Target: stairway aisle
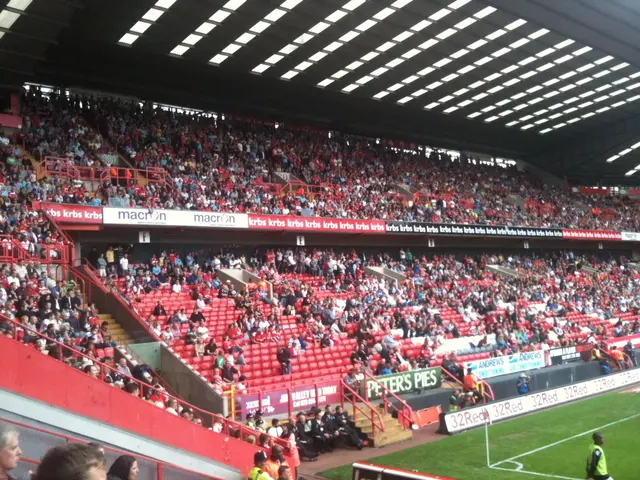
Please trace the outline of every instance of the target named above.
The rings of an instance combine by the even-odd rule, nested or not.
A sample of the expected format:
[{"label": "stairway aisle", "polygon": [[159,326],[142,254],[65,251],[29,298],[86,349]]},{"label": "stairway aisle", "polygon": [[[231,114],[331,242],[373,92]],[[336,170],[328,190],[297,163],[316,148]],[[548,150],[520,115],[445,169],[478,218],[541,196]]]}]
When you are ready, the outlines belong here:
[{"label": "stairway aisle", "polygon": [[112,335],[113,341],[117,342],[120,345],[128,345],[134,342],[129,335],[125,331],[123,327],[118,323],[116,321],[111,314],[100,313],[98,316],[101,323],[107,321],[109,325],[109,331]]},{"label": "stairway aisle", "polygon": [[[382,447],[404,441],[409,440],[413,437],[413,433],[411,429],[405,429],[403,425],[389,413],[385,414],[380,405],[374,404],[376,410],[381,414],[385,428],[385,432],[380,432],[377,428],[375,438],[373,442],[375,447]],[[363,432],[371,437],[373,429],[371,420],[363,415],[360,411],[357,411],[355,423],[357,427],[361,428]],[[349,405],[345,404],[345,409],[353,420],[354,416],[353,408]],[[358,404],[359,408],[365,412],[369,409],[362,404]]]}]

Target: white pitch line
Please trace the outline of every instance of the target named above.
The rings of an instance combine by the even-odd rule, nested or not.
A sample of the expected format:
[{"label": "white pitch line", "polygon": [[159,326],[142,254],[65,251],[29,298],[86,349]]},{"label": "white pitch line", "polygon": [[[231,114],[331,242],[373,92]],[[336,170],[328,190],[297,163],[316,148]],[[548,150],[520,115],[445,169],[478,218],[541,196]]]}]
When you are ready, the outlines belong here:
[{"label": "white pitch line", "polygon": [[[533,454],[558,445],[563,443],[603,429],[617,424],[622,423],[635,418],[640,417],[640,413],[630,416],[607,424],[596,428],[591,429],[586,431],[564,439],[550,444],[524,453],[499,462],[493,464],[491,467],[494,467],[500,464],[508,462],[512,462],[517,459]],[[559,478],[568,478],[566,477],[556,477]]]},{"label": "white pitch line", "polygon": [[585,480],[583,479],[577,479],[574,477],[570,477],[541,473],[528,471],[519,469],[517,470],[493,466],[489,468],[516,473],[521,473],[548,478],[552,478],[566,480]]}]

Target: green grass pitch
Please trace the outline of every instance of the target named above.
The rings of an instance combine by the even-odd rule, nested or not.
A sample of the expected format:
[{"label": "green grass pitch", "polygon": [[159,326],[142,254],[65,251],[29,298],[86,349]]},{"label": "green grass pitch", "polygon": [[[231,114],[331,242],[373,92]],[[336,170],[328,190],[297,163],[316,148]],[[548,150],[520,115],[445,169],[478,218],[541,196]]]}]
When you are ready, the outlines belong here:
[{"label": "green grass pitch", "polygon": [[[586,479],[586,460],[593,430],[601,430],[605,437],[604,448],[610,475],[617,480],[640,480],[640,393],[625,393],[616,392],[559,407],[489,426],[490,459],[492,468],[487,467],[485,429],[479,428],[456,435],[428,444],[371,459],[371,463],[411,470],[463,480],[521,480],[547,478],[577,480]],[[351,480],[351,465],[345,465],[319,474],[331,480]]]}]

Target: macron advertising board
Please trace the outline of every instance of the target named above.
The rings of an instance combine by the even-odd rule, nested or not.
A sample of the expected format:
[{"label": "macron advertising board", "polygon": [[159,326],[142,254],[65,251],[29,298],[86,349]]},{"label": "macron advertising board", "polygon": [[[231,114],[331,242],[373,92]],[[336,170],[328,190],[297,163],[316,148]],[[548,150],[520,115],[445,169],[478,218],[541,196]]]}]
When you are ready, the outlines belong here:
[{"label": "macron advertising board", "polygon": [[104,207],[103,212],[103,224],[108,225],[129,225],[145,227],[156,226],[190,227],[199,228],[215,228],[248,229],[248,214],[214,212],[206,211],[154,209]]}]

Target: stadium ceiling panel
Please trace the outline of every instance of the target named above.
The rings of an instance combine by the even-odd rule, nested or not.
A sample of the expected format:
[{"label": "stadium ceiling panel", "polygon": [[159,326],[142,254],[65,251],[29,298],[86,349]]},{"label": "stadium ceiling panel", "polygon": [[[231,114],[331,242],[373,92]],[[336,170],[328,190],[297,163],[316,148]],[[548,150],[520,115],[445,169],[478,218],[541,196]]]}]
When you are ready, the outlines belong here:
[{"label": "stadium ceiling panel", "polygon": [[[205,61],[213,67],[240,69],[257,75],[304,83],[350,95],[364,96],[373,100],[393,103],[544,134],[618,110],[628,116],[640,98],[640,71],[628,63],[594,46],[582,43],[565,34],[478,0],[332,0],[320,2],[308,0],[230,0],[201,10],[200,19],[193,14],[183,22],[186,34],[164,53]],[[118,39],[121,44],[131,45],[164,16],[193,2],[189,0],[158,0]]]},{"label": "stadium ceiling panel", "polygon": [[[515,153],[528,152],[541,163],[545,152],[556,152],[585,138],[593,139],[607,126],[629,124],[640,109],[640,2],[632,0],[255,0],[0,0],[0,83],[18,85],[18,81],[74,81],[69,71],[105,88],[142,96],[157,78],[163,91],[187,94],[185,85],[194,84],[193,96],[185,106],[199,107],[196,98],[203,99],[209,83],[217,85],[210,97],[225,95],[226,84],[264,89],[264,103],[257,110],[268,112],[306,112],[296,105],[308,98],[309,118],[336,125],[341,111],[361,108],[372,116],[358,125],[375,132],[396,124],[398,132],[417,128],[421,136],[449,137],[450,142]],[[640,174],[640,148],[620,154],[637,143],[634,132],[601,145],[602,153],[592,160],[622,180]],[[94,53],[93,61],[73,64],[67,59]],[[355,126],[355,112],[344,124]],[[432,132],[423,125],[443,124]],[[449,134],[459,126],[465,135]],[[238,104],[235,94],[226,104]]]}]

